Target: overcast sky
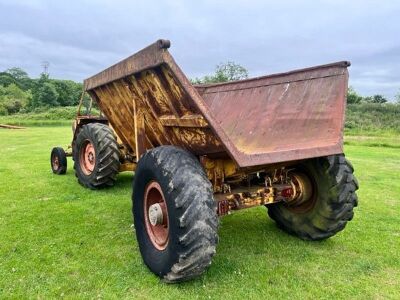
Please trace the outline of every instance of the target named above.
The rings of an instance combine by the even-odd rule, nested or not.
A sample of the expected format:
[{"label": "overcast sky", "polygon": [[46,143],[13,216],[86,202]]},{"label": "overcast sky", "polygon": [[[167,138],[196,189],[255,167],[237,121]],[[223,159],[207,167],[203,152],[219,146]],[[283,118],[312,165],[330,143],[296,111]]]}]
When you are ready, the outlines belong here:
[{"label": "overcast sky", "polygon": [[14,0],[8,1],[0,0],[0,71],[16,66],[25,69],[31,77],[36,77],[42,72],[41,61],[50,61],[50,77],[81,81],[142,48],[160,38],[170,39],[172,43],[170,51],[189,78],[213,73],[216,63],[233,61],[247,68],[251,77],[342,60],[351,60],[350,83],[362,95],[382,94],[391,99],[400,91],[400,1],[344,1],[340,0],[320,1],[152,1],[127,1],[84,0],[78,1]]}]

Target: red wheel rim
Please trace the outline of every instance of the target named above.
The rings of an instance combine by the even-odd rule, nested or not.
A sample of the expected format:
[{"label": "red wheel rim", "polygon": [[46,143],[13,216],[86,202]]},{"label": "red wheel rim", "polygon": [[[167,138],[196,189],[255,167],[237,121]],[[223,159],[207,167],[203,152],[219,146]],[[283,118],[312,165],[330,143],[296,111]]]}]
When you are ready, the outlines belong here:
[{"label": "red wheel rim", "polygon": [[[159,250],[164,250],[168,244],[169,238],[169,227],[168,212],[166,202],[160,185],[156,181],[152,181],[145,187],[144,200],[144,218],[146,230],[152,244]],[[155,207],[159,208],[159,218],[162,214],[162,220],[158,219],[158,221],[155,225],[154,219],[154,215],[155,214],[151,215],[151,210]],[[153,216],[153,222],[150,220]]]},{"label": "red wheel rim", "polygon": [[59,163],[59,159],[57,155],[53,155],[52,158],[52,165],[54,170],[58,170],[60,164]]},{"label": "red wheel rim", "polygon": [[89,140],[85,140],[80,150],[80,167],[82,171],[85,175],[89,175],[93,172],[95,165],[96,159],[95,150],[93,145]]}]

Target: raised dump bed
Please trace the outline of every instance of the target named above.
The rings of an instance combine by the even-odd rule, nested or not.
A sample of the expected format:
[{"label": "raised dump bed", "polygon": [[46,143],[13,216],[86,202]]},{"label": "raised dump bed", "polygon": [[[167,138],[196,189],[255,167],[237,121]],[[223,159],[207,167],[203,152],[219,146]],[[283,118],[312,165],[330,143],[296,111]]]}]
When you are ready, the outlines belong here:
[{"label": "raised dump bed", "polygon": [[[102,112],[102,116],[76,116],[72,150],[76,175],[82,185],[93,189],[113,185],[118,171],[135,170],[133,205],[136,234],[144,261],[153,272],[170,282],[186,280],[202,273],[210,263],[217,243],[217,217],[239,209],[268,204],[268,212],[281,228],[304,239],[325,239],[340,231],[353,216],[353,207],[357,205],[356,189],[358,185],[353,175],[353,168],[343,156],[343,130],[348,78],[347,68],[350,64],[346,61],[278,74],[227,83],[193,86],[178,66],[168,51],[170,41],[161,40],[84,81],[85,90],[97,104]],[[65,154],[62,148],[54,148],[51,157],[53,171],[58,174],[66,172]]]},{"label": "raised dump bed", "polygon": [[[94,98],[120,138],[126,144],[140,156],[144,150],[163,145],[177,145],[198,155],[225,154],[233,159],[239,167],[246,167],[341,153],[343,152],[342,145],[345,103],[348,78],[348,62],[341,62],[279,74],[220,84],[193,86],[177,65],[168,51],[169,41],[159,41],[134,55],[84,81],[86,91]],[[135,119],[139,124],[139,130],[135,134]]]}]

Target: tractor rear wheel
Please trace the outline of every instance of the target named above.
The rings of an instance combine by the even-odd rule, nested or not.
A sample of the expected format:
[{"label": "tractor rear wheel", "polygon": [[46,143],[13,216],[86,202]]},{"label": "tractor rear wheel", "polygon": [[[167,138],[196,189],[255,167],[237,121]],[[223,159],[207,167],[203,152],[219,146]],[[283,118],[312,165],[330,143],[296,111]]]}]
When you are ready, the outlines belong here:
[{"label": "tractor rear wheel", "polygon": [[67,161],[66,154],[63,148],[59,147],[54,147],[51,152],[50,162],[53,173],[58,175],[65,174],[67,169]]},{"label": "tractor rear wheel", "polygon": [[344,155],[333,155],[331,156],[311,159],[304,162],[295,169],[294,173],[296,177],[304,176],[308,177],[307,182],[311,183],[312,188],[307,194],[307,199],[303,199],[298,204],[282,203],[273,204],[268,206],[268,214],[277,224],[282,229],[305,240],[320,240],[328,238],[334,235],[345,228],[347,222],[353,218],[353,208],[357,206],[358,200],[355,192],[358,188],[358,183],[353,174],[353,166],[345,159]]},{"label": "tractor rear wheel", "polygon": [[116,179],[116,175],[118,174],[120,165],[119,156],[119,150],[115,135],[111,129],[106,125],[98,123],[92,123],[83,126],[79,132],[73,146],[73,156],[75,173],[80,184],[91,189],[96,189],[113,185]]},{"label": "tractor rear wheel", "polygon": [[133,212],[136,235],[142,257],[145,263],[153,273],[164,279],[165,282],[178,282],[188,280],[203,273],[210,264],[215,251],[218,238],[217,232],[218,222],[215,203],[211,184],[198,160],[191,154],[181,149],[171,146],[161,146],[145,153],[139,161],[135,174],[133,194]]}]

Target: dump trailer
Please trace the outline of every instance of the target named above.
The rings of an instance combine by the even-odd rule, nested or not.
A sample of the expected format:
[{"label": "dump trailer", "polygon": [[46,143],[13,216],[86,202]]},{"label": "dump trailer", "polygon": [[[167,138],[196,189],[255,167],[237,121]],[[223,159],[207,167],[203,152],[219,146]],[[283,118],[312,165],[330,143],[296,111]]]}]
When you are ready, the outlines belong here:
[{"label": "dump trailer", "polygon": [[84,90],[101,111],[99,115],[88,114],[81,114],[81,104],[73,127],[73,139],[69,149],[55,147],[51,153],[51,166],[54,173],[65,174],[67,165],[67,156],[72,156],[75,174],[80,184],[91,189],[95,189],[112,186],[119,171],[135,171],[132,198],[134,223],[137,241],[144,263],[166,282],[179,282],[201,275],[210,264],[217,247],[219,217],[249,207],[266,206],[269,215],[282,230],[306,240],[321,240],[331,237],[343,229],[353,216],[353,209],[357,204],[358,183],[353,175],[353,167],[343,154],[343,135],[349,62],[345,61],[283,73],[224,83],[193,85],[180,69],[169,52],[170,43],[167,39],[159,41],[84,81]]}]

